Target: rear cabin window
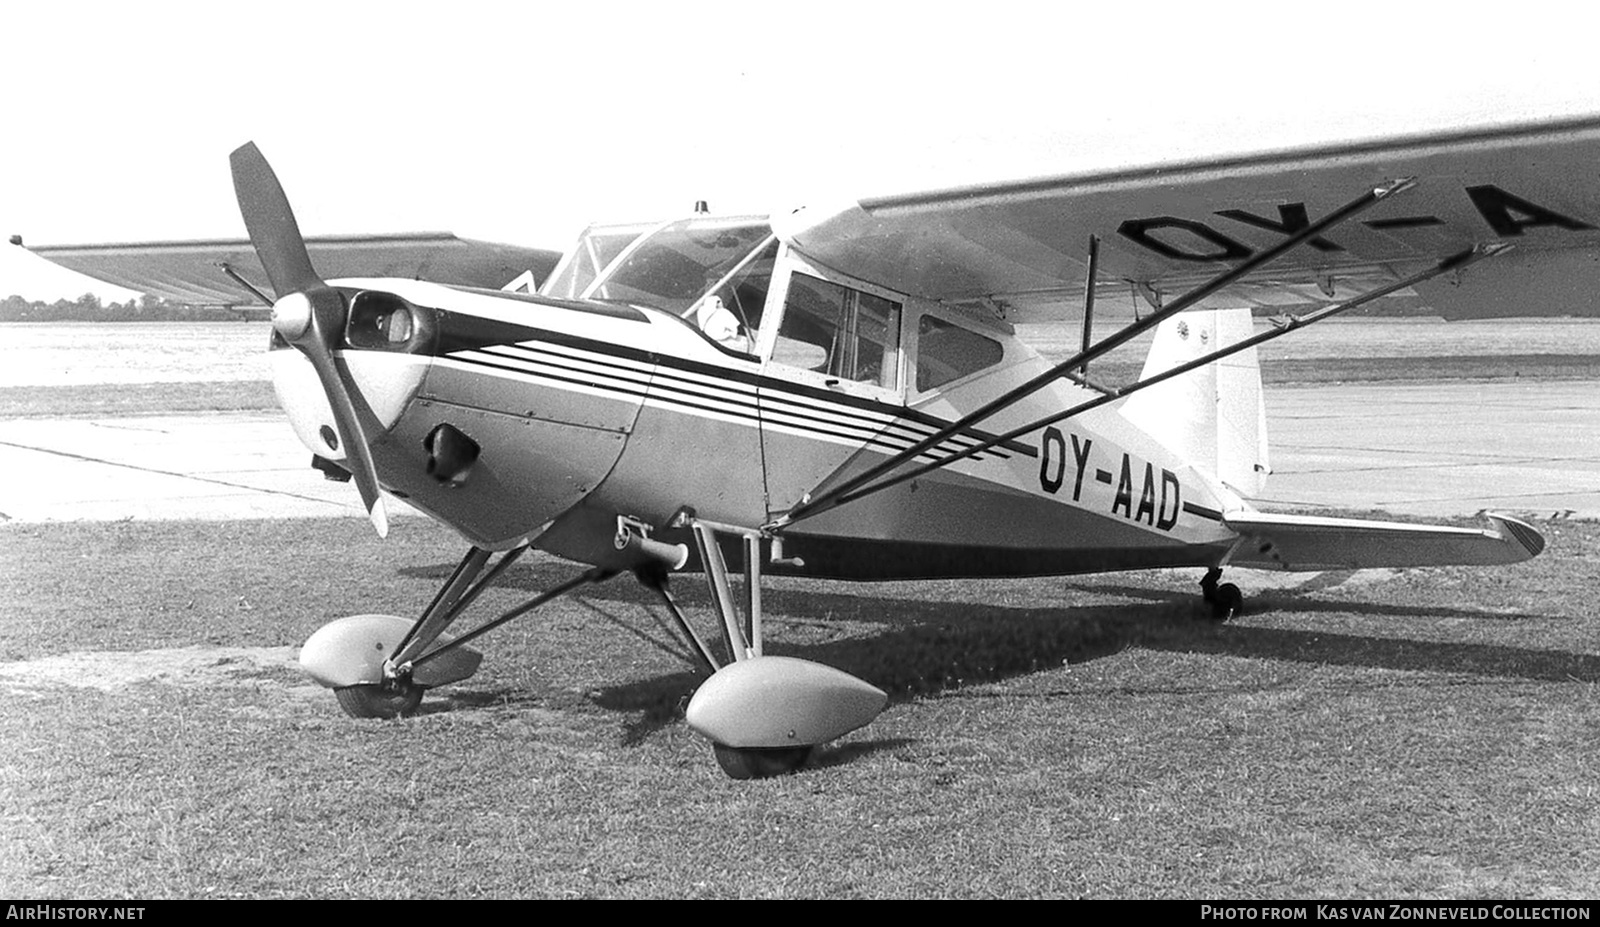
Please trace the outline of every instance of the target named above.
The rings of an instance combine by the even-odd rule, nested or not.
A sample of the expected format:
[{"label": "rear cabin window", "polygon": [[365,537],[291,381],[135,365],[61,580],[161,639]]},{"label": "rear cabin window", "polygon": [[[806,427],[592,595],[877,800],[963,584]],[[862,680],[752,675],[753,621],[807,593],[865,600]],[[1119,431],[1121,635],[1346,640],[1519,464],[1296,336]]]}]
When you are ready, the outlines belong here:
[{"label": "rear cabin window", "polygon": [[774,360],[832,376],[894,390],[897,385],[901,304],[885,298],[796,272],[790,279]]},{"label": "rear cabin window", "polygon": [[916,388],[919,392],[929,390],[999,363],[1003,355],[1003,347],[999,342],[953,324],[924,314],[920,319],[916,363]]}]

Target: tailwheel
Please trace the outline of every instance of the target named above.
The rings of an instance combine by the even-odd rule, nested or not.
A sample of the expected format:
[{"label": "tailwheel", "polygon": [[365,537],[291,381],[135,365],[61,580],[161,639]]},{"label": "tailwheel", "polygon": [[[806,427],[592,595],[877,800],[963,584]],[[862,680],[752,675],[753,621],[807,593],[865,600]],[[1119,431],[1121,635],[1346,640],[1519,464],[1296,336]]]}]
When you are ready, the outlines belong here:
[{"label": "tailwheel", "polygon": [[768,778],[793,772],[805,764],[813,749],[811,745],[773,748],[736,748],[713,742],[713,752],[718,763],[726,774],[733,779],[751,779]]},{"label": "tailwheel", "polygon": [[1210,599],[1210,606],[1212,618],[1217,621],[1225,622],[1243,613],[1243,596],[1241,590],[1233,583],[1224,583],[1217,587]]},{"label": "tailwheel", "polygon": [[396,683],[386,684],[363,684],[336,688],[335,693],[340,706],[349,716],[360,719],[390,719],[409,716],[417,710],[423,698],[424,687],[411,683]]},{"label": "tailwheel", "polygon": [[1233,583],[1218,584],[1223,572],[1220,567],[1213,567],[1206,572],[1200,581],[1203,600],[1209,608],[1211,619],[1221,622],[1229,620],[1243,613],[1243,596],[1241,590]]}]

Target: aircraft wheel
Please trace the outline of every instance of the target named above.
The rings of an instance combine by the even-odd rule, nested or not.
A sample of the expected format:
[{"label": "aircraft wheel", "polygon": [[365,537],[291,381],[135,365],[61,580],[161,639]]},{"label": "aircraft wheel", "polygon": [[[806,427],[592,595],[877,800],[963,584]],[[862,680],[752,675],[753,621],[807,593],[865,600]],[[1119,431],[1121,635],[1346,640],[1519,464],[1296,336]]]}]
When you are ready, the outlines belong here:
[{"label": "aircraft wheel", "polygon": [[335,693],[340,706],[349,716],[362,719],[389,719],[408,716],[416,711],[423,697],[424,690],[422,686],[408,683],[390,686],[367,684],[336,688]]},{"label": "aircraft wheel", "polygon": [[812,750],[811,746],[768,748],[735,748],[714,742],[713,751],[719,765],[729,777],[740,780],[766,778],[790,773],[800,768],[808,759]]},{"label": "aircraft wheel", "polygon": [[1243,613],[1243,596],[1241,591],[1235,584],[1226,583],[1219,585],[1210,600],[1211,614],[1214,620],[1221,622],[1229,620]]}]

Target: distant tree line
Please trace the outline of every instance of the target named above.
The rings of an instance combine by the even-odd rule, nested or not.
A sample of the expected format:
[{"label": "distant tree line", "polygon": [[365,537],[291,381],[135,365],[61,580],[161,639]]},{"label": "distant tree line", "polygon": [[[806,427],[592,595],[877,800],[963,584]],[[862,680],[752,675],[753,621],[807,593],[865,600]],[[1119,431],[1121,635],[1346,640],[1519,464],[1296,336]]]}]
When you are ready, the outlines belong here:
[{"label": "distant tree line", "polygon": [[241,321],[247,318],[245,314],[222,307],[199,307],[180,304],[148,295],[124,303],[112,302],[105,305],[95,294],[87,293],[75,300],[60,299],[52,303],[27,300],[15,294],[0,302],[0,322],[44,322],[89,321],[122,322],[139,321]]}]

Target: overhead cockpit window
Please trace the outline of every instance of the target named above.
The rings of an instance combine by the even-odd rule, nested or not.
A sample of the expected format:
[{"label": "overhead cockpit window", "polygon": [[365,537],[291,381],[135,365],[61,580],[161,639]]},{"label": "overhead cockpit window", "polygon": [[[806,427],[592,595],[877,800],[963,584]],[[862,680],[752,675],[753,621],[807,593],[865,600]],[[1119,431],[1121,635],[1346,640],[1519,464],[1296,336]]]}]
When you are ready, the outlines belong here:
[{"label": "overhead cockpit window", "polygon": [[923,315],[920,320],[916,362],[916,388],[919,392],[929,390],[999,363],[1004,353],[1002,345],[996,341],[961,327],[928,315]]},{"label": "overhead cockpit window", "polygon": [[783,318],[772,360],[820,372],[832,376],[891,389],[897,386],[901,305],[888,299],[796,272],[789,283]]},{"label": "overhead cockpit window", "polygon": [[586,294],[591,298],[632,302],[651,306],[684,316],[772,235],[766,223],[743,220],[698,218],[670,224],[650,235],[621,256]]}]

